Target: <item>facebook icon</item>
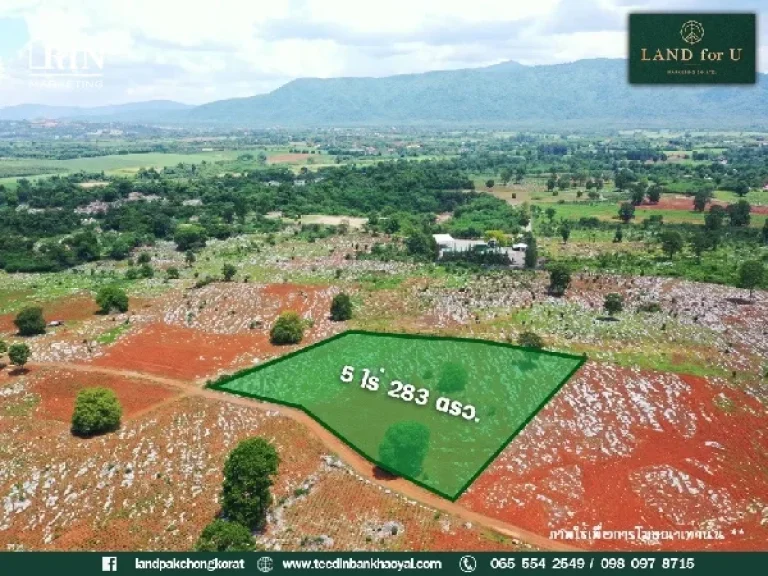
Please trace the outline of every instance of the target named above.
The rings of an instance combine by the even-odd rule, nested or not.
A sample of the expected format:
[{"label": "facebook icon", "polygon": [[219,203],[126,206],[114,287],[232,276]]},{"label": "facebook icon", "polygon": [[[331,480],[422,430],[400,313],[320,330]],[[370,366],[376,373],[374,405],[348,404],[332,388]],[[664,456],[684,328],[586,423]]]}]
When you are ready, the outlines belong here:
[{"label": "facebook icon", "polygon": [[102,557],[102,571],[109,572],[117,571],[117,557]]}]

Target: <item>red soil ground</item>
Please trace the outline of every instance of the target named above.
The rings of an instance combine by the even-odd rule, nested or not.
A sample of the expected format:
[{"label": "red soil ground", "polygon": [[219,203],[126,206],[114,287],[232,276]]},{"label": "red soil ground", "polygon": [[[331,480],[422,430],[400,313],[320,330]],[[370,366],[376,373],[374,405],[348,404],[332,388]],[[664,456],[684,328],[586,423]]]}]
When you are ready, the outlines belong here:
[{"label": "red soil ground", "polygon": [[33,383],[31,390],[42,398],[36,412],[36,416],[43,419],[70,422],[77,393],[83,388],[96,386],[108,388],[114,391],[122,405],[124,418],[129,418],[146,410],[168,399],[177,397],[180,393],[176,390],[142,380],[138,380],[109,375],[68,372],[60,369],[52,370],[43,369],[32,373]]},{"label": "red soil ground", "polygon": [[723,540],[662,540],[650,542],[599,539],[572,541],[575,546],[599,549],[736,550],[763,550],[768,537],[764,508],[768,502],[768,434],[763,406],[739,391],[717,387],[702,378],[649,372],[588,363],[458,501],[472,510],[507,521],[543,535],[559,529],[580,530],[635,531],[638,525],[645,530],[722,530]]},{"label": "red soil ground", "polygon": [[105,355],[95,359],[93,363],[98,365],[183,379],[192,380],[202,378],[243,363],[253,356],[260,359],[277,354],[280,350],[270,344],[265,334],[221,334],[207,333],[184,327],[162,324],[152,324],[139,332],[127,336],[108,349]]},{"label": "red soil ground", "polygon": [[[66,323],[81,321],[91,318],[98,311],[98,307],[95,303],[93,297],[81,296],[55,300],[35,305],[43,307],[43,315],[46,321],[59,320]],[[18,330],[13,322],[16,313],[0,315],[0,332],[7,333],[14,333]]]},{"label": "red soil ground", "polygon": [[[655,210],[670,210],[693,211],[693,197],[675,196],[662,196],[659,203],[653,204],[646,202],[639,206],[638,209]],[[768,206],[752,206],[751,211],[752,214],[768,214]],[[719,200],[713,200],[710,205],[717,205],[725,207],[730,203]]]}]

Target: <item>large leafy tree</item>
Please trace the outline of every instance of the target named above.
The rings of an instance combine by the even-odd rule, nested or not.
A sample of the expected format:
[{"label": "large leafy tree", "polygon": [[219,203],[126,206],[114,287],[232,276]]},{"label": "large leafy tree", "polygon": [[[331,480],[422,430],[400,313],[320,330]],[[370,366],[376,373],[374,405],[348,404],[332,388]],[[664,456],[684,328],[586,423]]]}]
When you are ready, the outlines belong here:
[{"label": "large leafy tree", "polygon": [[424,424],[413,421],[403,421],[391,425],[386,431],[379,448],[379,455],[381,464],[391,471],[406,475],[411,478],[416,478],[421,474],[423,463],[429,448],[430,434],[429,430]]},{"label": "large leafy tree", "polygon": [[17,315],[14,321],[20,335],[25,336],[30,336],[45,333],[46,324],[43,315],[42,307],[28,307],[21,310]]},{"label": "large leafy tree", "polygon": [[122,412],[122,408],[116,395],[112,390],[99,387],[85,388],[78,393],[72,418],[72,432],[78,435],[89,436],[119,429]]},{"label": "large leafy tree", "polygon": [[100,313],[107,314],[116,311],[123,313],[127,311],[129,307],[129,300],[125,291],[116,286],[106,286],[99,289],[96,296],[96,302],[100,309]]},{"label": "large leafy tree", "polygon": [[755,260],[750,260],[743,263],[739,270],[739,286],[750,291],[750,298],[752,298],[754,294],[754,289],[761,285],[766,275],[765,267],[762,262]]},{"label": "large leafy tree", "polygon": [[221,498],[222,512],[227,519],[237,522],[252,530],[262,528],[266,520],[267,511],[272,502],[271,487],[280,462],[280,458],[272,444],[259,436],[241,441],[229,455],[224,466],[224,479]]},{"label": "large leafy tree", "polygon": [[549,268],[550,277],[549,292],[553,295],[558,296],[562,296],[570,285],[571,281],[571,273],[567,266],[561,263],[557,263]]},{"label": "large leafy tree", "polygon": [[284,311],[277,319],[270,332],[270,341],[274,344],[278,345],[289,344],[299,344],[303,338],[304,324],[298,313],[294,311]]}]

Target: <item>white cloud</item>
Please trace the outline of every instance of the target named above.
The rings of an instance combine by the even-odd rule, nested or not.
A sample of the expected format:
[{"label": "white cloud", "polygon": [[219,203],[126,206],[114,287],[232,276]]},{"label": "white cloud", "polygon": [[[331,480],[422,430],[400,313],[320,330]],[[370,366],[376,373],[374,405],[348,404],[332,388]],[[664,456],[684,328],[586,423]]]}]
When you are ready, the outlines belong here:
[{"label": "white cloud", "polygon": [[[196,103],[269,91],[296,77],[375,76],[494,64],[508,59],[527,64],[549,64],[598,57],[624,57],[626,53],[626,14],[631,10],[667,10],[667,0],[404,0],[365,3],[358,0],[298,0],[189,2],[184,0],[2,0],[0,17],[21,17],[26,23],[30,38],[58,45],[72,45],[105,52],[104,90],[89,93],[29,90],[24,58],[6,59],[6,80],[0,84],[0,106],[31,101],[64,104],[114,103],[140,99],[167,98]],[[765,2],[752,1],[679,0],[680,9],[694,9],[704,1],[708,10],[766,9]],[[768,72],[768,55],[762,46],[760,64]]]}]

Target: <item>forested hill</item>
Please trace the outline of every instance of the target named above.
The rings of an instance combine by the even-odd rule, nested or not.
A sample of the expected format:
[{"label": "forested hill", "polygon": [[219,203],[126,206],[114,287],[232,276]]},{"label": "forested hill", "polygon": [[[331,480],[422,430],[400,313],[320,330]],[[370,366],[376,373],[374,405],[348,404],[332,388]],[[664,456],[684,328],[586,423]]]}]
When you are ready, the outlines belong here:
[{"label": "forested hill", "polygon": [[[765,129],[768,125],[768,75],[760,74],[757,86],[673,87],[628,85],[626,60],[596,59],[556,65],[529,66],[508,62],[489,67],[372,78],[297,79],[265,95],[218,101],[188,109],[177,103],[165,103],[160,109],[151,102],[93,109],[55,110],[56,115],[90,120],[158,124],[225,125],[259,127],[372,126],[505,127],[529,129],[579,128],[592,130],[604,128],[674,128]],[[46,116],[52,114],[35,105],[0,109],[0,119],[31,119],[24,115]]]},{"label": "forested hill", "polygon": [[247,124],[262,126],[336,125],[504,125],[524,127],[550,126],[599,127],[697,127],[742,128],[765,126],[768,122],[768,84],[766,76],[761,73],[757,87],[649,87],[629,86],[625,60],[596,59],[549,66],[526,66],[510,62],[484,68],[434,72],[377,78],[301,79],[291,82],[269,94],[215,102],[181,113],[188,121]]}]

